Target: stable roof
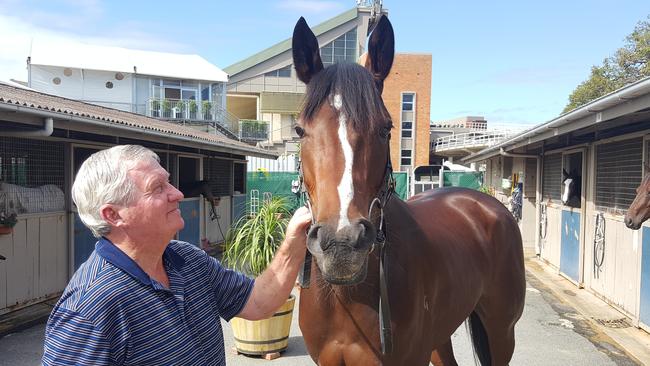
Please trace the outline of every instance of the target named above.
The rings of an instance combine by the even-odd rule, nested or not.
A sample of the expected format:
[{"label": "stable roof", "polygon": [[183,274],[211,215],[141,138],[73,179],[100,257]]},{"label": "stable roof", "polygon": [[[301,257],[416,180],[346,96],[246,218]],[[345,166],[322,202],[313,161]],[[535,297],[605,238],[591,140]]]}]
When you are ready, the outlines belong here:
[{"label": "stable roof", "polygon": [[[275,159],[279,154],[270,151],[255,147],[219,134],[206,133],[198,130],[138,114],[132,113],[44,93],[21,87],[12,86],[4,82],[0,82],[0,113],[6,111],[17,112],[8,115],[27,114],[45,118],[53,118],[55,127],[75,125],[74,129],[83,130],[91,127],[96,131],[111,136],[117,131],[123,132],[134,138],[154,140],[160,142],[216,151],[229,152],[244,155]],[[4,122],[0,118],[0,130],[5,130]]]}]

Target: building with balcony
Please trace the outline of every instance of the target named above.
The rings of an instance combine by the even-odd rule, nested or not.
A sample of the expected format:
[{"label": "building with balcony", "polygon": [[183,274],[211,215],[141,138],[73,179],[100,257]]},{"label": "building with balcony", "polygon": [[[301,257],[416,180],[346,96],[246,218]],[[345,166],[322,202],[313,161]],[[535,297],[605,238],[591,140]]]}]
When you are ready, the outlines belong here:
[{"label": "building with balcony", "polygon": [[[266,121],[269,126],[268,139],[261,144],[282,153],[296,153],[298,137],[295,133],[293,127],[300,111],[305,90],[305,86],[297,77],[292,64],[291,37],[247,58],[225,68],[229,76],[227,87],[227,111],[239,119]],[[325,66],[341,61],[356,62],[364,52],[369,26],[376,17],[377,9],[367,4],[361,5],[332,18],[312,28],[321,48],[321,56]],[[292,28],[287,28],[289,34]]]},{"label": "building with balcony", "polygon": [[[227,90],[227,110],[238,118],[268,121],[270,130],[268,141],[262,143],[280,153],[289,154],[297,152],[298,137],[295,133],[293,127],[300,111],[306,86],[297,77],[292,64],[291,37],[224,69],[229,75]],[[393,119],[394,127],[391,142],[391,156],[395,171],[412,171],[417,165],[427,165],[429,157],[429,133],[432,55],[428,54],[398,53],[395,58],[392,69],[384,84],[383,98],[386,106]],[[338,62],[357,62],[365,54],[367,38],[379,14],[386,14],[379,2],[361,1],[358,6],[311,28],[319,42],[322,60],[325,67]]]},{"label": "building with balcony", "polygon": [[226,109],[226,85],[229,75],[200,56],[147,51],[74,43],[54,44],[35,41],[28,59],[28,87],[46,93],[181,124],[212,133],[220,133],[234,139],[257,141],[264,126],[245,122],[241,126],[238,119],[228,113]]}]

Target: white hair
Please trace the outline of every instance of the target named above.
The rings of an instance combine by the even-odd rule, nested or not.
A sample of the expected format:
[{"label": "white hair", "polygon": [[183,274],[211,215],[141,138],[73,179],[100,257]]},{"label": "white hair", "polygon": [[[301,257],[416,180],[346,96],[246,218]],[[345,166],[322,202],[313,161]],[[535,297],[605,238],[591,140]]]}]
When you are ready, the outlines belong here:
[{"label": "white hair", "polygon": [[94,153],[87,159],[83,163],[78,171],[72,187],[72,198],[76,205],[81,220],[92,232],[95,237],[100,237],[110,233],[111,227],[102,217],[100,211],[102,205],[106,204],[127,205],[131,203],[137,188],[128,173],[137,163],[151,159],[159,163],[159,158],[153,151],[138,145],[121,145]]}]

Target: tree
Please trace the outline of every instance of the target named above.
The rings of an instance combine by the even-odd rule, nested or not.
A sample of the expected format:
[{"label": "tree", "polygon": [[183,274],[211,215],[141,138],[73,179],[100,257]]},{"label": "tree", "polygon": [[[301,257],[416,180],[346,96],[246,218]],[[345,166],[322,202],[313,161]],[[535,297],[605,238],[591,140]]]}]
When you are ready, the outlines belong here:
[{"label": "tree", "polygon": [[618,49],[615,55],[603,60],[603,66],[592,66],[590,77],[576,87],[569,97],[569,102],[561,113],[565,113],[613,91],[650,75],[650,15],[646,20],[638,23],[632,33],[626,37],[626,43],[622,48]]}]

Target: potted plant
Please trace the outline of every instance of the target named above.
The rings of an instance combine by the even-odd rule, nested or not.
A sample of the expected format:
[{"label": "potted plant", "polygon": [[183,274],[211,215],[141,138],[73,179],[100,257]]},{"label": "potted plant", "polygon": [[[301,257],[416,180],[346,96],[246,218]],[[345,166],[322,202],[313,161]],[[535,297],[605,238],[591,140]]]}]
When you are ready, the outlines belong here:
[{"label": "potted plant", "polygon": [[171,111],[172,107],[171,105],[171,101],[167,99],[163,99],[161,105],[163,113],[163,117],[168,118],[171,116]]},{"label": "potted plant", "polygon": [[213,119],[212,118],[212,103],[209,101],[203,101],[202,104],[202,112],[204,119],[209,120]]},{"label": "potted plant", "polygon": [[183,100],[178,100],[175,105],[176,110],[176,114],[175,118],[182,118],[184,117],[185,105],[185,101]]},{"label": "potted plant", "polygon": [[190,112],[190,118],[194,119],[195,117],[196,119],[196,113],[198,109],[198,106],[196,101],[194,100],[190,100],[188,104],[189,114]]},{"label": "potted plant", "polygon": [[[270,200],[266,201],[261,204],[258,212],[242,216],[227,234],[223,259],[227,265],[242,272],[255,277],[259,276],[271,262],[275,252],[284,240],[285,230],[290,219],[289,202],[285,197],[275,197]],[[237,351],[244,354],[265,356],[279,353],[287,348],[293,309],[295,302],[295,296],[291,295],[282,307],[270,318],[256,321],[251,321],[236,317],[231,320]]]},{"label": "potted plant", "polygon": [[156,99],[152,100],[151,101],[151,106],[152,116],[154,117],[158,117],[160,116],[160,112],[161,104],[159,100],[154,100]]},{"label": "potted plant", "polygon": [[9,214],[3,211],[4,212],[0,212],[0,235],[4,235],[11,234],[13,231],[13,227],[16,225],[17,221],[17,217],[16,213],[13,213]]}]

